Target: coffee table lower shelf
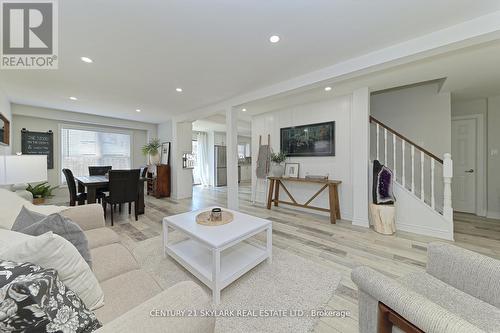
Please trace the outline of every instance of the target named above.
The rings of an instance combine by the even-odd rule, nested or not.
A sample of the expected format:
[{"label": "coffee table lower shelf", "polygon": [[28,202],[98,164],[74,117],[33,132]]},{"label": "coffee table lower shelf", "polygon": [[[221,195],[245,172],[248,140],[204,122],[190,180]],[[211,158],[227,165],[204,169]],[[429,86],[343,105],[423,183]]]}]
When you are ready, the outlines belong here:
[{"label": "coffee table lower shelf", "polygon": [[[264,260],[270,258],[270,254],[265,247],[243,241],[221,251],[215,249],[211,250],[197,241],[192,239],[187,239],[174,244],[168,244],[165,251],[213,291],[214,299],[214,303],[218,304],[220,300],[220,291]],[[220,256],[217,260],[217,251]],[[218,262],[219,268],[216,267]]]}]

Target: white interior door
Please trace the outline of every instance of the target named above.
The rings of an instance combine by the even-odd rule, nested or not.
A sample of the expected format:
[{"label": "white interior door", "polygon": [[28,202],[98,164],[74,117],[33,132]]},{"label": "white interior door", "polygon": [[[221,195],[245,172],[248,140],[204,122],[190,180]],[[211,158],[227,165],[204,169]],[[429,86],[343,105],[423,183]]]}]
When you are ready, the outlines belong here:
[{"label": "white interior door", "polygon": [[452,120],[452,148],[453,170],[452,195],[453,209],[461,212],[476,213],[476,155],[477,125],[475,119]]}]

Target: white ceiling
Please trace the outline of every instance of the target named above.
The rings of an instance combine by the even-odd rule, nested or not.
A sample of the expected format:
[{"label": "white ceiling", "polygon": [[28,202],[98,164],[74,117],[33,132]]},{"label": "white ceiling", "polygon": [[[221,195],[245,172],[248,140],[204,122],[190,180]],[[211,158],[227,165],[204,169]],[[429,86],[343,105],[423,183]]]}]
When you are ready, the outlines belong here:
[{"label": "white ceiling", "polygon": [[332,86],[332,90],[328,92],[323,91],[326,84],[307,86],[295,91],[291,91],[263,99],[240,105],[239,108],[247,108],[246,116],[252,115],[293,106],[293,105],[310,103],[348,94],[357,87],[370,87],[371,91],[377,91],[440,79],[445,79],[440,91],[451,93],[453,101],[483,98],[500,95],[500,66],[497,65],[500,58],[500,41],[462,49],[442,55],[400,66],[348,80],[342,80],[338,82],[331,82],[327,85]]},{"label": "white ceiling", "polygon": [[[0,84],[13,102],[151,122],[165,121],[173,115],[185,112],[346,60],[350,58],[465,21],[500,9],[500,0],[471,1],[467,0],[360,0],[352,1],[314,0],[279,0],[267,1],[245,0],[218,0],[212,1],[190,0],[165,1],[151,0],[72,0],[59,2],[60,14],[59,69],[52,71],[12,70],[0,72]],[[281,35],[281,43],[270,44],[267,39],[273,34]],[[86,64],[80,61],[81,55],[94,59],[95,64]],[[78,96],[78,101],[69,101],[68,96]],[[176,87],[183,87],[184,93],[175,92]],[[134,112],[136,108],[143,109],[141,113]]]},{"label": "white ceiling", "polygon": [[[207,132],[211,131],[222,132],[226,132],[226,119],[225,115],[217,114],[198,120],[194,121],[192,129],[195,131]],[[237,129],[238,135],[245,136],[251,136],[251,123],[248,119],[244,119],[238,118],[238,124]]]}]

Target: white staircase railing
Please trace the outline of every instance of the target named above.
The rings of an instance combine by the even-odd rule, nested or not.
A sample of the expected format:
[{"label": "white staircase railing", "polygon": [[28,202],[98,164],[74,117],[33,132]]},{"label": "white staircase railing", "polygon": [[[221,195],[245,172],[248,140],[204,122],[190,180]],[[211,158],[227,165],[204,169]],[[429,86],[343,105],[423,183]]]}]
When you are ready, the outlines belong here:
[{"label": "white staircase railing", "polygon": [[[377,159],[383,164],[392,169],[395,181],[417,198],[423,202],[433,210],[442,215],[447,221],[453,221],[453,213],[451,195],[452,165],[451,154],[445,153],[442,159],[430,152],[374,118],[370,116],[371,130],[371,147],[370,152],[372,160]],[[407,153],[409,147],[409,157]]]}]

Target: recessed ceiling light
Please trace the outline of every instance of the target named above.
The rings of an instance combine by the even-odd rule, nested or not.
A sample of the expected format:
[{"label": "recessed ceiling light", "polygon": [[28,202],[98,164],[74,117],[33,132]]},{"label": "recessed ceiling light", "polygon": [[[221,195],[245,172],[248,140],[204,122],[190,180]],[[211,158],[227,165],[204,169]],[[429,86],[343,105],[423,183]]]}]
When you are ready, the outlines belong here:
[{"label": "recessed ceiling light", "polygon": [[75,101],[79,99],[73,96],[70,96],[69,99]]},{"label": "recessed ceiling light", "polygon": [[241,108],[243,109],[240,111],[245,112],[248,110],[246,108]]},{"label": "recessed ceiling light", "polygon": [[276,43],[280,41],[280,37],[278,35],[274,35],[270,37],[269,40],[272,43]]},{"label": "recessed ceiling light", "polygon": [[323,89],[326,91],[331,91],[332,89],[332,87],[328,86]]},{"label": "recessed ceiling light", "polygon": [[138,112],[141,112],[141,109],[137,109],[134,111]]},{"label": "recessed ceiling light", "polygon": [[181,88],[176,88],[175,90],[178,92],[182,92],[184,90]]},{"label": "recessed ceiling light", "polygon": [[93,60],[87,57],[81,57],[81,60],[84,62],[89,63],[93,63]]}]

